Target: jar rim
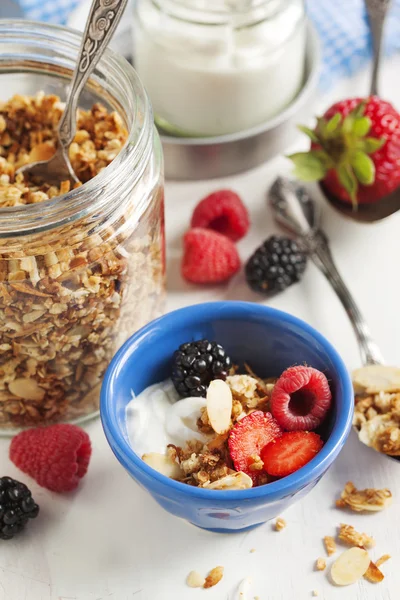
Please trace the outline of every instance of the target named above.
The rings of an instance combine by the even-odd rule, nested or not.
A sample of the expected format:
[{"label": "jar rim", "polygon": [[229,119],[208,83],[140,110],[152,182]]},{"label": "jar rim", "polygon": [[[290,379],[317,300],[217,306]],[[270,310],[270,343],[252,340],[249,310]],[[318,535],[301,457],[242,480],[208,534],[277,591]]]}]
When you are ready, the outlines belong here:
[{"label": "jar rim", "polygon": [[[137,177],[139,177],[151,152],[153,125],[152,109],[145,90],[135,70],[124,57],[107,48],[88,82],[97,81],[96,72],[105,79],[109,76],[118,80],[123,87],[130,107],[134,112],[130,124],[124,119],[129,132],[125,143],[118,154],[107,167],[81,186],[64,194],[39,203],[12,207],[0,207],[0,237],[5,237],[39,233],[74,221],[95,212],[101,211],[109,202],[104,191],[105,186],[116,185],[122,186],[129,168],[130,178],[133,170],[137,166]],[[36,47],[49,41],[61,51],[63,48],[69,52],[68,59],[74,67],[75,63],[73,54],[79,52],[82,36],[80,32],[71,28],[52,24],[20,19],[1,19],[0,24],[0,36],[1,44],[11,43],[27,44],[31,41]],[[5,58],[5,53],[0,58],[0,76]],[[45,63],[35,56],[34,61],[38,66]],[[68,78],[72,76],[73,68],[68,71]]]}]

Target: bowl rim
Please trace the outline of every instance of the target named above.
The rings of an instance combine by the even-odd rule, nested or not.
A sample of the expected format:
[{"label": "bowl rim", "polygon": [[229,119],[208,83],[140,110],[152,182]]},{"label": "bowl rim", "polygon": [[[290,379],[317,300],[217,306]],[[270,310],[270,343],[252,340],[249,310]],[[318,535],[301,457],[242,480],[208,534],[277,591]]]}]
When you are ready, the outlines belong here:
[{"label": "bowl rim", "polygon": [[[142,474],[177,493],[196,499],[215,501],[236,501],[266,498],[274,500],[297,492],[322,475],[339,453],[351,429],[353,412],[353,387],[349,373],[341,357],[329,341],[306,322],[290,314],[265,305],[239,301],[218,301],[196,304],[174,310],[152,321],[132,335],[117,352],[113,358],[105,374],[101,390],[100,412],[102,424],[107,441],[119,461],[129,473],[134,473],[137,468]],[[211,315],[215,318],[245,318],[256,320],[265,317],[272,317],[289,325],[294,325],[313,337],[319,345],[323,346],[329,355],[342,383],[344,405],[336,418],[331,434],[322,449],[315,458],[293,474],[265,485],[244,490],[209,490],[188,485],[165,476],[146,464],[135,452],[119,428],[115,410],[112,401],[112,389],[117,380],[121,365],[131,358],[141,338],[146,338],[152,331],[178,320],[180,325],[186,321],[191,322],[193,317],[200,319]]]}]

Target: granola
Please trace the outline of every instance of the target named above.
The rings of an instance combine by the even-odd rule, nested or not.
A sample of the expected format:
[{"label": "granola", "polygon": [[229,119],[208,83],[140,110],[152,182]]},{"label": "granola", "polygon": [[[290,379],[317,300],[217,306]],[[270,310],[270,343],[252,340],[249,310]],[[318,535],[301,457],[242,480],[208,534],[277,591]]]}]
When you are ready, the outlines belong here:
[{"label": "granola", "polygon": [[323,539],[326,551],[329,557],[335,553],[337,549],[335,539],[331,536],[325,536]]},{"label": "granola", "polygon": [[[162,188],[154,188],[152,202],[135,231],[129,223],[129,215],[125,215],[106,226],[86,218],[45,231],[40,239],[29,239],[23,247],[11,237],[0,242],[0,427],[25,426],[80,418],[97,410],[100,385],[106,368],[115,351],[128,335],[160,312],[164,281],[163,257],[162,206]],[[58,97],[39,93],[35,97],[17,96],[0,105],[0,208],[11,208],[45,201],[70,191],[69,182],[61,182],[59,187],[28,180],[15,172],[22,165],[51,156],[55,147],[55,132],[63,107]],[[72,165],[81,183],[85,183],[111,163],[123,146],[127,133],[119,114],[109,112],[101,104],[95,104],[89,111],[78,110],[77,132],[69,151]]]},{"label": "granola", "polygon": [[336,501],[336,506],[339,508],[349,508],[356,512],[363,512],[361,511],[373,512],[382,510],[392,503],[392,495],[389,489],[371,489],[357,490],[357,489],[352,482],[347,482],[343,491],[341,494],[341,498]]},{"label": "granola", "polygon": [[359,438],[363,443],[382,453],[394,456],[400,456],[400,369],[378,365],[370,365],[354,372],[353,381],[355,392],[355,410],[353,424],[358,432]]},{"label": "granola", "polygon": [[220,566],[216,566],[218,567],[213,568],[208,575],[205,580],[203,587],[205,589],[213,587],[219,583],[223,577],[224,569],[224,567]]},{"label": "granola", "polygon": [[320,557],[316,560],[316,564],[315,566],[317,571],[322,571],[326,569],[326,561],[324,558]]},{"label": "granola", "polygon": [[275,524],[275,528],[278,532],[283,530],[287,525],[286,521],[282,518],[281,519],[280,517],[276,519]]},{"label": "granola", "polygon": [[341,524],[339,529],[338,538],[345,543],[351,546],[356,546],[366,548],[373,547],[375,544],[375,540],[367,534],[356,531],[354,527],[350,525],[345,524]]}]

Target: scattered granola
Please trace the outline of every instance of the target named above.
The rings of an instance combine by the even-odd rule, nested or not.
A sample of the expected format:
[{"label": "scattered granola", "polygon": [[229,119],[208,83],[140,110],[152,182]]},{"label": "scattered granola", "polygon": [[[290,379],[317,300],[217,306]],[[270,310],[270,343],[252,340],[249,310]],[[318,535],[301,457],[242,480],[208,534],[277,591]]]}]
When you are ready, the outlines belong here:
[{"label": "scattered granola", "polygon": [[326,566],[326,561],[324,558],[320,557],[316,560],[316,570],[321,571],[325,570]]},{"label": "scattered granola", "polygon": [[347,507],[356,512],[367,511],[380,511],[392,503],[392,495],[389,489],[371,489],[357,490],[357,489],[352,482],[347,482],[343,491],[341,494],[341,498],[336,501],[336,506],[339,508],[347,508]]},{"label": "scattered granola", "polygon": [[224,567],[220,566],[216,566],[218,567],[213,568],[210,572],[206,578],[203,586],[205,589],[213,587],[219,583],[223,577],[224,569]]},{"label": "scattered granola", "polygon": [[377,567],[381,566],[383,564],[391,558],[392,557],[388,554],[384,554],[386,555],[381,556],[375,563]]},{"label": "scattered granola", "polygon": [[277,518],[275,522],[275,529],[276,531],[280,531],[284,529],[285,528],[287,524],[285,520],[282,518]]},{"label": "scattered granola", "polygon": [[355,392],[355,410],[353,424],[358,432],[359,438],[362,442],[380,452],[394,456],[400,456],[400,369],[381,365],[370,365],[353,372],[353,381]]},{"label": "scattered granola", "polygon": [[317,590],[313,590],[312,593],[313,596],[316,597],[320,594],[318,592]]},{"label": "scattered granola", "polygon": [[364,533],[360,533],[355,530],[353,526],[345,524],[341,524],[339,529],[338,538],[345,543],[352,546],[357,546],[366,548],[375,546],[375,540],[371,537]]},{"label": "scattered granola", "polygon": [[205,579],[201,574],[196,571],[191,571],[188,575],[186,581],[186,583],[189,587],[194,588],[198,588],[203,587],[205,583]]},{"label": "scattered granola", "polygon": [[[160,216],[163,200],[161,187],[152,191],[153,200],[139,227],[128,221],[128,213],[108,225],[83,218],[71,224],[66,223],[46,231],[40,239],[27,240],[22,247],[11,236],[0,243],[0,428],[25,426],[77,418],[97,411],[100,385],[106,368],[115,351],[128,335],[161,312],[164,281],[162,227]],[[54,152],[55,132],[63,107],[57,96],[40,93],[33,97],[15,95],[9,102],[0,102],[0,208],[6,208],[46,201],[69,191],[69,182],[64,182],[58,187],[25,179],[15,173],[20,166],[36,160],[49,157]],[[96,103],[89,111],[79,110],[76,135],[69,151],[72,165],[81,182],[85,183],[107,166],[121,150],[127,135],[122,118]]]},{"label": "scattered granola", "polygon": [[373,561],[370,561],[368,568],[364,575],[364,578],[368,580],[369,582],[373,583],[377,583],[381,582],[384,578],[383,574],[378,567]]},{"label": "scattered granola", "polygon": [[327,554],[329,556],[333,555],[336,551],[337,549],[335,539],[331,536],[325,536],[323,539]]}]

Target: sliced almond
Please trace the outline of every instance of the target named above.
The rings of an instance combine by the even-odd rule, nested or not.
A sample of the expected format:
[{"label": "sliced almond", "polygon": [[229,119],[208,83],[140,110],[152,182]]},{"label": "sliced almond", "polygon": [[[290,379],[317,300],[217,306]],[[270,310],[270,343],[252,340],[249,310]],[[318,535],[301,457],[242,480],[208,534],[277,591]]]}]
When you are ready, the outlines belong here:
[{"label": "sliced almond", "polygon": [[343,586],[349,585],[359,580],[366,572],[370,563],[370,559],[367,551],[357,547],[354,547],[347,550],[340,555],[333,564],[331,568],[331,578],[336,585]]},{"label": "sliced almond", "polygon": [[400,368],[383,365],[368,365],[355,370],[352,374],[354,389],[357,394],[362,393],[373,394],[381,392],[395,392],[400,391]]},{"label": "sliced almond", "polygon": [[229,429],[231,421],[232,403],[232,392],[228,385],[223,380],[215,380],[210,383],[207,391],[206,404],[208,417],[213,430],[218,434],[223,434]]},{"label": "sliced almond", "polygon": [[14,395],[18,397],[26,400],[30,400],[38,402],[42,401],[46,393],[44,389],[39,386],[35,379],[28,378],[18,378],[13,381],[9,383],[9,391]]},{"label": "sliced almond", "polygon": [[239,586],[238,593],[238,600],[249,600],[249,598],[248,594],[250,594],[251,587],[252,583],[252,581],[250,577],[246,577],[246,578],[242,580]]},{"label": "sliced almond", "polygon": [[237,473],[230,474],[218,480],[207,485],[207,489],[218,490],[240,490],[247,489],[251,488],[253,484],[252,480],[246,473],[242,472],[235,472]]},{"label": "sliced almond", "polygon": [[194,588],[198,588],[203,587],[205,582],[205,578],[199,573],[196,571],[191,571],[188,575],[186,581],[186,583],[189,587]]},{"label": "sliced almond", "polygon": [[384,578],[384,574],[382,572],[374,562],[370,561],[368,568],[365,574],[364,575],[365,579],[372,583],[377,583],[381,582]]},{"label": "sliced almond", "polygon": [[216,566],[218,567],[213,568],[208,575],[205,580],[205,582],[203,586],[205,589],[210,588],[218,584],[221,579],[222,579],[224,571],[224,567],[220,566]]},{"label": "sliced almond", "polygon": [[375,563],[377,567],[381,567],[379,566],[381,565],[391,558],[392,557],[388,554],[384,554],[386,555],[381,556]]},{"label": "sliced almond", "polygon": [[44,161],[50,159],[54,155],[55,151],[54,145],[50,142],[43,142],[35,145],[32,149],[29,154],[29,163],[40,161]]},{"label": "sliced almond", "polygon": [[168,455],[164,455],[160,453],[147,453],[142,455],[142,460],[151,467],[166,476],[173,479],[180,479],[182,476],[182,471],[177,463],[172,460]]}]

